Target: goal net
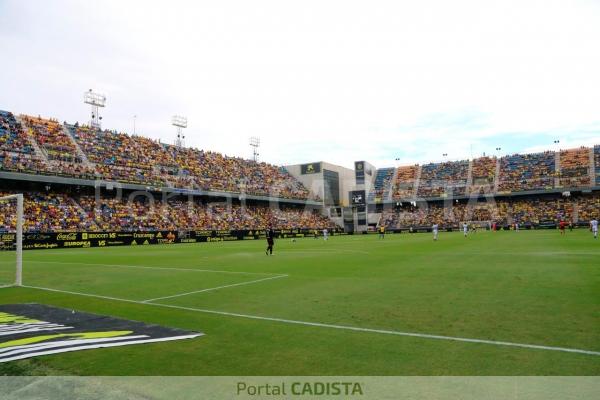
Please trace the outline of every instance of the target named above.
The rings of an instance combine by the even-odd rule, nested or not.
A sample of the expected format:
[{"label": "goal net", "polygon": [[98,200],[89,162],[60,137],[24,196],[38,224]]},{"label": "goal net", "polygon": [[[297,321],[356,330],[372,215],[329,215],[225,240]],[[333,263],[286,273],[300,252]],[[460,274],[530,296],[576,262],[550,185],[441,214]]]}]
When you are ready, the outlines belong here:
[{"label": "goal net", "polygon": [[22,233],[23,229],[23,194],[16,194],[7,196],[0,196],[0,287],[3,287],[22,284],[22,242],[23,237]]}]

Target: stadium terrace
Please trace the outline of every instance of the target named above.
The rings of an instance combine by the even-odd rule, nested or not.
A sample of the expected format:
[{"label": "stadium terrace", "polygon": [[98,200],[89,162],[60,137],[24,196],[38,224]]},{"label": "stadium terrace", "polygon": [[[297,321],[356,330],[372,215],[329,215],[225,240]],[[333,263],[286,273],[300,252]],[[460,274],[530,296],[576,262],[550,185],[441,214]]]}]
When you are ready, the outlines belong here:
[{"label": "stadium terrace", "polygon": [[[350,233],[374,231],[383,226],[389,230],[426,230],[436,222],[447,229],[458,229],[462,221],[490,226],[494,224],[504,227],[519,223],[525,226],[556,226],[560,220],[583,225],[598,217],[600,178],[600,146],[497,157],[486,156],[469,160],[377,169],[366,161],[357,161],[353,170],[322,162],[299,165],[278,166],[191,148],[161,143],[144,137],[93,128],[80,124],[59,123],[57,119],[15,114],[0,110],[0,163],[1,189],[4,195],[21,192],[26,194],[25,232],[97,231],[224,230],[258,230],[271,225],[279,229],[340,230]],[[0,214],[0,230],[14,231],[14,218]]]}]

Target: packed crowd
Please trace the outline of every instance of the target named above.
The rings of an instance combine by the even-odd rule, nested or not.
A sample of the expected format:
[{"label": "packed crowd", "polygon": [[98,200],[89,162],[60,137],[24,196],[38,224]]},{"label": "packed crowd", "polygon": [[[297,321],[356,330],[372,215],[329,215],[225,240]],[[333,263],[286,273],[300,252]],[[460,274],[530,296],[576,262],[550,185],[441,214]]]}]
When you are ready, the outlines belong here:
[{"label": "packed crowd", "polygon": [[[305,200],[311,198],[310,192],[284,169],[273,165],[246,160],[217,153],[168,145],[147,138],[110,131],[98,131],[85,126],[61,124],[55,120],[23,115],[17,118],[10,112],[0,111],[0,170],[33,174],[64,176],[112,181],[158,187],[172,187],[248,194]],[[369,194],[369,200],[386,200],[390,191],[394,200],[413,198],[416,180],[420,182],[416,195],[422,198],[457,196],[489,191],[497,184],[498,193],[583,187],[595,184],[600,186],[600,146],[594,146],[594,165],[590,167],[590,148],[583,148],[561,151],[558,155],[553,152],[505,156],[498,161],[495,157],[474,158],[470,172],[468,161],[424,164],[418,177],[419,166],[400,167],[396,170],[388,168],[378,170],[373,190]],[[557,156],[560,161],[560,167],[555,166]],[[496,166],[499,161],[499,174]]]},{"label": "packed crowd", "polygon": [[595,175],[596,185],[600,185],[600,145],[596,145],[595,147],[594,145],[594,155]]},{"label": "packed crowd", "polygon": [[554,188],[555,168],[555,152],[542,152],[544,153],[524,154],[517,154],[501,158],[500,180],[498,188],[498,192],[512,192],[532,190],[544,190]]},{"label": "packed crowd", "polygon": [[418,165],[413,165],[409,166],[405,166],[399,167],[397,173],[395,181],[393,185],[393,200],[399,200],[405,198],[412,198],[414,194],[416,176],[419,169]]},{"label": "packed crowd", "polygon": [[[58,175],[89,179],[98,179],[163,187],[178,187],[203,190],[253,194],[305,200],[311,197],[309,191],[283,168],[272,165],[190,148],[183,148],[167,145],[147,138],[110,131],[98,131],[85,126],[61,124],[54,120],[22,115],[27,132],[12,113],[0,111],[0,170],[48,175]],[[34,149],[33,143],[38,144],[41,154]]]},{"label": "packed crowd", "polygon": [[57,160],[69,162],[79,162],[81,161],[77,155],[76,149],[71,138],[64,133],[62,124],[55,120],[51,119],[44,119],[40,117],[34,117],[23,115],[21,118],[27,128],[44,151],[47,158],[51,160]]},{"label": "packed crowd", "polygon": [[9,112],[0,110],[0,151],[8,151],[17,153],[30,154],[34,151],[28,140],[27,135],[23,129],[22,125],[18,122],[13,114]]},{"label": "packed crowd", "polygon": [[472,179],[471,184],[476,186],[483,185],[489,185],[494,183],[496,173],[496,169],[497,159],[493,157],[484,156],[473,160],[472,167]]},{"label": "packed crowd", "polygon": [[[45,232],[64,231],[87,230],[92,229],[94,225],[71,198],[64,194],[31,192],[27,194],[24,203],[24,231],[29,232]],[[14,200],[6,202],[0,200],[0,231],[10,231],[15,229],[16,223],[16,210]],[[9,193],[0,193],[0,196],[4,196]]]},{"label": "packed crowd", "polygon": [[96,172],[104,178],[130,183],[142,183],[157,186],[165,186],[193,188],[204,190],[232,192],[242,192],[258,195],[272,195],[276,197],[306,199],[310,196],[308,191],[288,173],[280,168],[266,163],[261,163],[190,148],[182,148],[164,144],[147,138],[106,131],[95,131],[86,127],[70,126],[72,134],[90,161],[96,163]]},{"label": "packed crowd", "polygon": [[[223,203],[212,203],[204,204],[198,200],[184,201],[175,199],[166,201],[154,201],[145,196],[139,196],[133,199],[100,198],[98,202],[94,196],[84,195],[69,195],[62,193],[29,192],[25,194],[24,211],[25,219],[24,232],[104,231],[128,231],[183,230],[223,230],[264,229],[272,225],[275,229],[290,229],[295,228],[320,229],[334,227],[330,220],[314,212],[293,208],[272,208],[265,206],[243,206]],[[16,215],[14,202],[0,202],[0,231],[10,231],[15,229]],[[1,197],[9,193],[0,193]]]},{"label": "packed crowd", "polygon": [[452,202],[448,204],[434,203],[435,204],[410,205],[394,210],[389,210],[384,212],[380,223],[391,229],[425,226],[430,226],[435,223],[445,226],[456,226],[463,222],[492,222],[500,225],[517,224],[538,224],[546,222],[558,222],[563,220],[567,222],[589,221],[600,218],[600,192],[576,197],[522,198],[476,203],[458,203]]},{"label": "packed crowd", "polygon": [[[459,196],[474,193],[489,193],[494,191],[496,183],[498,193],[585,187],[593,184],[600,185],[600,146],[594,146],[594,166],[590,165],[590,148],[583,147],[575,149],[563,150],[559,153],[560,171],[556,167],[556,153],[550,152],[531,154],[517,154],[500,158],[485,156],[473,160],[469,168],[469,161],[449,162],[436,164],[434,163],[423,165],[419,176],[419,166],[405,166],[397,168],[396,177],[393,183],[388,183],[392,192],[392,200],[397,200],[413,198],[415,181],[419,181],[416,197],[425,198]],[[375,191],[384,192],[388,188],[376,186]]]},{"label": "packed crowd", "polygon": [[590,149],[583,147],[578,149],[564,150],[560,152],[560,186],[570,188],[584,186],[590,186],[591,182],[590,175]]},{"label": "packed crowd", "polygon": [[442,197],[450,194],[453,196],[460,196],[465,195],[466,190],[469,166],[469,161],[464,160],[455,162],[434,163],[423,165],[421,172],[420,182],[417,194],[421,198]]}]

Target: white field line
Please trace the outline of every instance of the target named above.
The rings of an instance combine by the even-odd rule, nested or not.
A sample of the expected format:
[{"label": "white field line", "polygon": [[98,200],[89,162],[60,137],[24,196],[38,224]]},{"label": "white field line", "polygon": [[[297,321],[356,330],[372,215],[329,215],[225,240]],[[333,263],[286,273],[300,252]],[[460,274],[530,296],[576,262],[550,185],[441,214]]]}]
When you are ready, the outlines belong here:
[{"label": "white field line", "polygon": [[282,274],[258,272],[231,271],[188,268],[155,267],[149,266],[128,265],[122,264],[108,264],[88,263],[70,262],[48,261],[27,260],[27,262],[36,263],[62,264],[71,265],[96,266],[142,269],[159,270],[176,271],[199,272],[220,273],[231,274],[254,275],[287,276]]},{"label": "white field line", "polygon": [[104,299],[173,309],[242,318],[265,321],[316,327],[361,332],[401,336],[451,341],[514,347],[539,350],[554,351],[589,355],[596,356],[600,356],[600,351],[595,351],[569,348],[548,346],[481,339],[464,338],[429,334],[405,332],[389,330],[374,329],[340,325],[292,320],[277,318],[257,316],[203,309],[179,306],[157,303],[146,303],[139,301],[98,295],[75,292],[49,288],[24,285],[22,287],[61,293]]},{"label": "white field line", "polygon": [[367,254],[367,255],[371,254],[370,252],[358,250],[343,249],[335,248],[330,250],[324,249],[290,249],[286,248],[285,250],[280,250],[278,255],[284,255],[291,252],[302,252],[308,255],[316,253],[321,254],[331,254],[348,253]]},{"label": "white field line", "polygon": [[251,281],[244,282],[226,285],[210,288],[193,291],[184,293],[167,296],[150,299],[141,301],[144,303],[152,302],[157,300],[161,300],[175,298],[189,295],[194,294],[206,292],[227,288],[252,284],[269,280],[284,278],[288,277],[288,275],[277,275],[279,276],[274,276],[266,278],[259,279]]}]

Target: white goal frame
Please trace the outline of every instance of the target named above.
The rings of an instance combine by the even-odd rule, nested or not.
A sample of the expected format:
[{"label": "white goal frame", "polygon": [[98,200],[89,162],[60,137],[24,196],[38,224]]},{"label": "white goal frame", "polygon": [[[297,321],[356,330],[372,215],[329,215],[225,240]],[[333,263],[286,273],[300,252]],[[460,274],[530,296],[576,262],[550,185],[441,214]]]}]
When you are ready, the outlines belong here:
[{"label": "white goal frame", "polygon": [[11,195],[0,197],[0,201],[7,200],[16,199],[17,208],[16,213],[16,270],[15,281],[14,286],[22,286],[22,271],[23,267],[22,256],[23,246],[22,248],[23,236],[23,220],[24,216],[23,212],[24,204],[24,199],[23,194],[14,194]]}]

